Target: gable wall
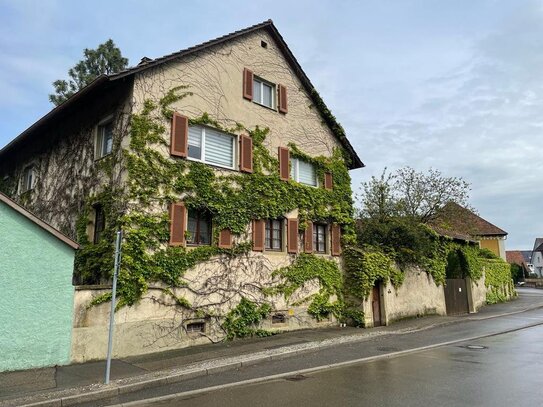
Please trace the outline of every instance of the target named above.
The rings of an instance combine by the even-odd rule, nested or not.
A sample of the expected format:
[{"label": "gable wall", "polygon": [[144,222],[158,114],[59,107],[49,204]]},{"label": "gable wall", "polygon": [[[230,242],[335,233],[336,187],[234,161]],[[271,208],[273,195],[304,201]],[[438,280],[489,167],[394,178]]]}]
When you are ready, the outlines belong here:
[{"label": "gable wall", "polygon": [[[271,128],[265,143],[276,156],[278,146],[287,146],[287,142],[295,142],[301,150],[313,156],[322,155],[329,156],[339,144],[315,107],[311,108],[312,102],[301,83],[288,64],[272,38],[265,30],[260,30],[205,51],[167,63],[137,75],[134,85],[135,106],[140,109],[145,98],[158,99],[175,86],[188,85],[193,95],[175,103],[172,108],[191,118],[199,117],[205,112],[226,128],[234,127],[238,121],[250,129],[256,126]],[[288,90],[288,111],[286,115],[244,99],[242,95],[242,76],[244,68],[251,69],[255,74],[272,83],[285,85]],[[261,46],[262,40],[268,43],[267,49]]]}]

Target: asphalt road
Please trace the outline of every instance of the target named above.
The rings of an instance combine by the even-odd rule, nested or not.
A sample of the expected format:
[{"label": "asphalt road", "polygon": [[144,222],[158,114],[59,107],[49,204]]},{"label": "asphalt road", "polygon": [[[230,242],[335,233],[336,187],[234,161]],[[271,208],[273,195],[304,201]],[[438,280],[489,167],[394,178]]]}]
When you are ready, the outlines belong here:
[{"label": "asphalt road", "polygon": [[[421,352],[307,374],[272,380],[256,384],[239,386],[188,396],[181,396],[148,404],[156,407],[177,406],[189,407],[228,406],[398,406],[539,406],[543,404],[543,340],[543,326],[540,325],[482,339],[444,346]],[[540,320],[541,310],[538,315],[524,315],[525,322],[535,319]]]}]

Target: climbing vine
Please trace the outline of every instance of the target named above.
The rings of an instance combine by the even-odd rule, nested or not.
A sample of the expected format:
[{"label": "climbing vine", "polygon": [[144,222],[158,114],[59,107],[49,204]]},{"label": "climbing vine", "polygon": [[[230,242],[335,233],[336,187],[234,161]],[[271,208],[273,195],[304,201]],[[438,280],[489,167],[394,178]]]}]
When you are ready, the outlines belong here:
[{"label": "climbing vine", "polygon": [[[192,95],[184,85],[168,91],[159,101],[145,100],[141,111],[131,115],[129,145],[121,151],[126,167],[126,188],[122,190],[105,189],[90,199],[80,217],[77,228],[83,248],[76,261],[76,269],[81,279],[94,282],[109,276],[112,270],[112,248],[116,229],[121,226],[124,232],[123,257],[118,286],[118,308],[138,302],[153,283],[160,283],[163,292],[176,306],[206,315],[215,314],[212,309],[237,303],[236,298],[242,298],[238,305],[223,316],[225,322],[221,326],[229,338],[259,333],[250,327],[257,322],[252,316],[269,312],[265,303],[254,302],[248,298],[273,287],[264,281],[230,287],[228,283],[217,287],[219,279],[228,277],[232,267],[249,264],[279,281],[276,291],[288,296],[305,281],[316,279],[320,284],[320,291],[309,299],[309,313],[319,320],[332,312],[338,314],[341,307],[342,277],[336,262],[308,255],[291,256],[292,265],[272,273],[262,256],[256,255],[249,259],[251,248],[247,233],[251,219],[279,218],[297,208],[302,229],[306,220],[338,223],[342,226],[344,244],[355,241],[350,180],[343,153],[335,148],[331,157],[310,157],[293,144],[289,145],[293,156],[314,163],[322,183],[325,171],[333,175],[334,189],[315,188],[292,181],[282,181],[279,176],[277,159],[264,144],[269,131],[266,127],[247,128],[241,122],[227,128],[207,113],[190,119],[190,124],[210,126],[231,134],[248,134],[253,140],[253,173],[242,173],[225,170],[218,171],[205,164],[169,156],[168,120],[172,117],[172,104]],[[168,247],[169,229],[168,205],[182,199],[187,208],[207,211],[213,219],[213,245],[198,247]],[[95,202],[103,204],[108,222],[102,241],[91,245],[85,237],[88,214]],[[218,275],[210,276],[197,288],[186,277],[187,270],[211,261],[219,267]],[[195,295],[220,294],[218,302],[196,304],[177,294],[180,288]],[[218,231],[227,227],[233,233],[235,243],[232,249],[217,248]],[[109,296],[95,298],[94,303],[107,301]]]},{"label": "climbing vine", "polygon": [[300,304],[309,302],[308,313],[320,321],[332,314],[340,318],[343,305],[343,276],[336,262],[329,260],[310,254],[300,254],[292,264],[274,271],[273,275],[279,277],[284,281],[268,291],[268,294],[280,294],[284,295],[285,299],[289,300],[293,294],[306,284],[312,281],[318,281],[320,288],[319,292],[302,299],[295,304]]}]

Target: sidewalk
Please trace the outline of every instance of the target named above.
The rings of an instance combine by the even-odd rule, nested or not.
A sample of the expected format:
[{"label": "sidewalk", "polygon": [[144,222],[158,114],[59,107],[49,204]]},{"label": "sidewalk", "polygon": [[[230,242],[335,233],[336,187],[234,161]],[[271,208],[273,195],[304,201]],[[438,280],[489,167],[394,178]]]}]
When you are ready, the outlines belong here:
[{"label": "sidewalk", "polygon": [[287,358],[292,355],[309,352],[343,343],[363,341],[384,335],[394,335],[424,330],[439,326],[466,321],[492,318],[507,314],[543,307],[543,292],[526,289],[520,289],[521,296],[512,302],[484,307],[479,313],[456,317],[442,317],[436,316],[400,321],[390,326],[371,329],[343,328],[339,327],[296,331],[265,338],[258,338],[198,346],[145,355],[112,360],[111,385],[104,385],[105,362],[103,361],[23,371],[0,373],[0,406],[9,406],[31,404],[47,406],[65,406],[98,399],[167,383],[171,383],[232,369],[269,360]]}]

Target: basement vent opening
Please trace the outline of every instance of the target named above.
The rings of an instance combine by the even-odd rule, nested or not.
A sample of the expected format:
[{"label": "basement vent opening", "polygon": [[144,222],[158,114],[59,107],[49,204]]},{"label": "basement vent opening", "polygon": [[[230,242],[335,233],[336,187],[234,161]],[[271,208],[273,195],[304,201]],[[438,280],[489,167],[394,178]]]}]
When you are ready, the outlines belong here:
[{"label": "basement vent opening", "polygon": [[279,313],[272,315],[272,324],[282,324],[286,322],[286,318],[285,314]]},{"label": "basement vent opening", "polygon": [[190,323],[186,325],[186,329],[187,333],[201,333],[205,332],[205,323],[203,322],[193,322],[195,323]]},{"label": "basement vent opening", "polygon": [[267,42],[266,42],[262,40],[261,43],[261,47],[266,48],[267,48],[268,45]]}]

